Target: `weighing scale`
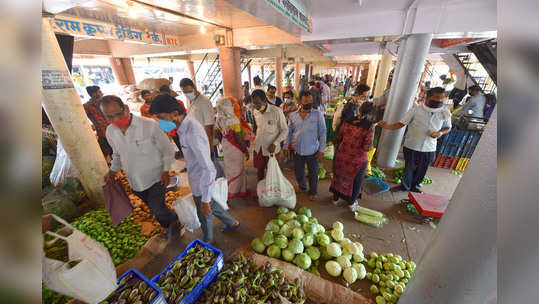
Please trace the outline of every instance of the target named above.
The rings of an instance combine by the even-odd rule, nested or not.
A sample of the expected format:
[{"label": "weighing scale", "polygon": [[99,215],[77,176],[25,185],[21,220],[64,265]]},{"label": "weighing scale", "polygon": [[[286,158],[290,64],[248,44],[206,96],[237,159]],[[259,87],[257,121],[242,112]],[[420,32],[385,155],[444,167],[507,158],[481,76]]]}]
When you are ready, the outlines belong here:
[{"label": "weighing scale", "polygon": [[449,199],[441,196],[429,194],[409,192],[408,196],[411,202],[413,203],[420,215],[427,217],[432,217],[441,218],[447,207],[449,203]]}]

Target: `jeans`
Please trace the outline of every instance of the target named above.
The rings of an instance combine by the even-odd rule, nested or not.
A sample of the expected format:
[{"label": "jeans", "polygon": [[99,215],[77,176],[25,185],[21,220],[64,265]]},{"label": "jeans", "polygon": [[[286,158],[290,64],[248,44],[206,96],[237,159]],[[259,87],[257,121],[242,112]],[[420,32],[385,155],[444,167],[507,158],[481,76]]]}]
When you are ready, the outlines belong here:
[{"label": "jeans", "polygon": [[319,166],[318,162],[317,153],[312,155],[304,156],[300,155],[293,151],[293,156],[295,171],[295,175],[300,189],[306,190],[307,188],[305,177],[305,165],[307,162],[309,185],[309,192],[312,196],[317,194],[318,175]]},{"label": "jeans", "polygon": [[203,241],[207,243],[213,240],[213,220],[214,216],[221,220],[224,224],[229,226],[234,224],[235,220],[223,207],[212,199],[210,203],[212,214],[208,216],[204,216],[201,211],[202,205],[201,196],[196,196],[192,195],[196,206],[197,212],[198,217],[200,222],[203,233]]},{"label": "jeans", "polygon": [[153,185],[149,188],[143,191],[139,192],[133,191],[133,193],[141,199],[148,207],[163,228],[168,228],[170,224],[177,220],[176,214],[172,213],[169,208],[165,204],[165,189],[159,181]]},{"label": "jeans", "polygon": [[357,175],[356,175],[354,179],[352,196],[351,197],[343,196],[339,193],[336,190],[333,195],[333,201],[336,201],[340,199],[338,198],[342,198],[347,201],[349,205],[353,205],[354,203],[358,198],[361,199],[361,192],[362,188],[365,178],[365,172],[367,167],[368,161],[361,167],[361,168]]},{"label": "jeans", "polygon": [[410,191],[412,189],[417,189],[419,185],[425,176],[429,166],[434,162],[435,156],[435,152],[421,152],[409,149],[405,147],[403,148],[405,163],[404,176],[403,176],[401,184],[406,191]]}]

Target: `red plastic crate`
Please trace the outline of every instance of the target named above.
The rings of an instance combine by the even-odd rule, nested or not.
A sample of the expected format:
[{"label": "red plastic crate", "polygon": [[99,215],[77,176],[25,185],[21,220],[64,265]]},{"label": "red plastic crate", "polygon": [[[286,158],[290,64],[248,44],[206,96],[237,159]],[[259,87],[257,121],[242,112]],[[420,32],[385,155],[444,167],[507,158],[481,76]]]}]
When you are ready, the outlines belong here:
[{"label": "red plastic crate", "polygon": [[422,193],[409,192],[408,196],[410,200],[414,205],[420,214],[424,216],[440,218],[442,217],[446,209],[449,202],[449,199],[441,196]]}]

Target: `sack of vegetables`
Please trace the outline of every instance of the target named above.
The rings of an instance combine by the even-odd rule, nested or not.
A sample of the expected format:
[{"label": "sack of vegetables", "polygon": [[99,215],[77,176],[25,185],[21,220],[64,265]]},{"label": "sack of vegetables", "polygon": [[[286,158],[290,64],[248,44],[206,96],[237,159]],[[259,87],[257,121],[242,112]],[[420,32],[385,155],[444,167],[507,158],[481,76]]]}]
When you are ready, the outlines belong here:
[{"label": "sack of vegetables", "polygon": [[186,250],[179,255],[163,272],[155,276],[152,280],[162,290],[165,300],[169,303],[174,303],[191,304],[195,302],[203,291],[213,280],[223,267],[223,256],[220,250],[197,239],[187,246]]}]

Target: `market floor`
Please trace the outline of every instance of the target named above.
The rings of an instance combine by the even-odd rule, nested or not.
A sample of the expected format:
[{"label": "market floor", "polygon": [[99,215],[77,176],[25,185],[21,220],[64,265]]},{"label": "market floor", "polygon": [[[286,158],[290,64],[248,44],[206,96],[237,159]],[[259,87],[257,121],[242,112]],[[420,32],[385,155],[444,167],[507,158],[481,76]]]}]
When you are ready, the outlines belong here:
[{"label": "market floor", "polygon": [[[381,253],[388,252],[399,254],[404,258],[419,261],[434,231],[433,226],[426,224],[421,224],[419,220],[408,214],[399,204],[400,200],[406,197],[406,193],[396,193],[388,192],[375,196],[364,196],[361,205],[370,208],[382,211],[389,220],[382,228],[374,228],[355,221],[353,215],[346,206],[334,207],[331,203],[331,194],[328,190],[330,179],[320,180],[318,200],[314,202],[309,201],[307,195],[302,193],[297,195],[297,208],[307,206],[323,226],[330,226],[334,221],[339,220],[344,224],[346,237],[363,243],[366,253],[373,251]],[[237,248],[249,247],[252,239],[261,235],[267,222],[276,216],[277,207],[267,208],[260,208],[255,198],[251,197],[246,200],[236,199],[229,202],[231,214],[241,222],[241,228],[237,231],[224,233],[219,230],[224,225],[216,219],[214,223],[214,237],[216,241],[216,247],[222,250],[226,260]],[[144,274],[151,278],[163,269],[184,250],[187,245],[196,238],[201,238],[201,230],[191,233],[187,231],[182,238],[167,245],[164,251],[156,256],[141,269]],[[460,179],[449,170],[431,167],[426,175],[433,179],[433,184],[424,186],[424,192],[451,197]],[[247,170],[249,190],[256,189],[256,170],[250,165]],[[283,172],[295,185],[295,179],[291,169],[284,166]],[[331,168],[331,161],[324,161],[324,168]],[[359,234],[359,238],[351,237]]]}]

